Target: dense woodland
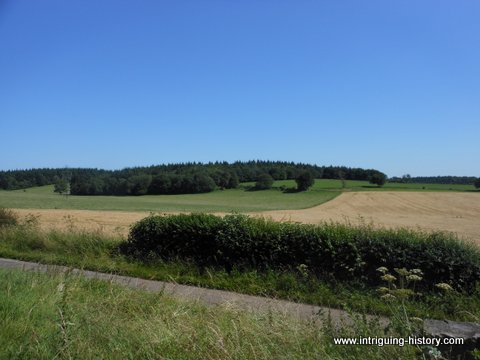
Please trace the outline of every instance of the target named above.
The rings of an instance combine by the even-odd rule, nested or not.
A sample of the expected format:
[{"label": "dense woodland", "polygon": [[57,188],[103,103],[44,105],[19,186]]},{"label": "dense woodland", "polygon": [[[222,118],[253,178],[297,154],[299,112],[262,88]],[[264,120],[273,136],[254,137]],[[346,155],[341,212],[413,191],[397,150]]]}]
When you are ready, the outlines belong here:
[{"label": "dense woodland", "polygon": [[217,188],[223,189],[236,188],[240,182],[256,182],[261,174],[268,174],[275,180],[295,179],[306,170],[316,178],[355,180],[370,180],[373,175],[382,172],[372,169],[352,168],[340,166],[321,166],[291,162],[255,161],[229,163],[225,162],[206,163],[189,163],[158,165],[143,167],[126,168],[121,170],[108,170],[81,168],[40,169],[0,171],[0,188],[10,190],[53,184],[62,179],[68,182],[70,186],[70,193],[74,195],[129,195],[197,193],[210,192]]},{"label": "dense woodland", "polygon": [[393,177],[389,179],[389,182],[406,183],[434,184],[448,184],[455,185],[453,184],[464,185],[470,185],[475,183],[476,177],[462,176],[442,176],[416,177],[412,177],[409,175],[405,175],[401,177]]}]

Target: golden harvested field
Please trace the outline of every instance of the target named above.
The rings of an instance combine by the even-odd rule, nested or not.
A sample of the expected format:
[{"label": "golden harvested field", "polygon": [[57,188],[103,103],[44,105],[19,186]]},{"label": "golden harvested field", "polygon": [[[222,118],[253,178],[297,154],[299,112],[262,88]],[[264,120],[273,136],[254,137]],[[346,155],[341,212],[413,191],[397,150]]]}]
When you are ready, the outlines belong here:
[{"label": "golden harvested field", "polygon": [[[324,221],[349,222],[355,224],[363,222],[372,223],[376,226],[421,228],[427,230],[441,230],[455,232],[461,237],[480,243],[480,194],[472,193],[414,192],[346,192],[330,201],[315,207],[299,210],[278,210],[251,214],[266,216],[279,221],[292,221],[316,224]],[[45,228],[67,228],[71,226],[92,230],[101,229],[105,231],[126,234],[130,225],[149,214],[148,212],[135,212],[45,209],[15,209],[22,217],[31,214],[38,215],[41,226]]]},{"label": "golden harvested field", "polygon": [[52,228],[65,230],[71,228],[86,230],[100,230],[109,233],[117,233],[123,235],[127,234],[131,224],[149,215],[149,212],[134,212],[112,211],[88,210],[47,209],[12,209],[23,218],[29,215],[33,215],[37,217],[41,228],[46,229],[52,229]]},{"label": "golden harvested field", "polygon": [[439,230],[455,232],[462,238],[473,240],[480,244],[480,194],[472,193],[415,192],[350,192],[344,193],[333,200],[313,208],[298,210],[265,212],[264,214],[276,220],[287,220],[308,223],[318,223],[323,221],[350,222],[355,224],[361,222],[372,223],[376,226],[420,228],[427,230]]}]

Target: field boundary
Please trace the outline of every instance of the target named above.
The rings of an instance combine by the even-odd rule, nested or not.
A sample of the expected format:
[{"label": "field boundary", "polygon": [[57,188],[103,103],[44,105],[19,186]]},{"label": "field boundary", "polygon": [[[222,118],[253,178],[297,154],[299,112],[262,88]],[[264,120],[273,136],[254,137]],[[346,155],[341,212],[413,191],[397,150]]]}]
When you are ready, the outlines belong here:
[{"label": "field boundary", "polygon": [[[0,268],[9,269],[17,269],[47,273],[51,272],[72,274],[91,279],[96,279],[115,283],[133,288],[156,293],[162,293],[181,300],[198,301],[208,306],[223,305],[231,305],[249,311],[262,313],[275,312],[284,314],[303,321],[311,321],[320,325],[330,318],[334,326],[351,325],[354,321],[348,312],[342,310],[276,299],[237,293],[228,291],[205,288],[161,281],[157,281],[86,270],[57,265],[44,264],[4,258],[0,258]],[[383,328],[389,325],[388,318],[368,315],[367,319],[372,321],[377,320]]]}]

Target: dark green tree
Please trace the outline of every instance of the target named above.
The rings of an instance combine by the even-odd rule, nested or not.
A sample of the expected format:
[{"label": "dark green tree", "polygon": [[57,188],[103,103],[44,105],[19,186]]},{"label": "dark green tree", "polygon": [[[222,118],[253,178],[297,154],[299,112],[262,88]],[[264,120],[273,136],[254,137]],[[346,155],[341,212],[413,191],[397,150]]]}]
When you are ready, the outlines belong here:
[{"label": "dark green tree", "polygon": [[476,189],[480,188],[480,178],[478,178],[474,181],[474,184],[475,188],[478,188]]},{"label": "dark green tree", "polygon": [[230,171],[229,171],[215,170],[217,171],[210,172],[209,177],[211,177],[217,186],[221,189],[235,188],[238,187],[238,177],[234,172]]},{"label": "dark green tree", "polygon": [[274,180],[271,175],[267,174],[268,173],[264,173],[259,175],[255,184],[255,189],[260,190],[264,190],[272,188],[274,181]]},{"label": "dark green tree", "polygon": [[236,173],[232,171],[233,172],[229,172],[230,177],[229,178],[227,186],[227,188],[237,188],[239,185],[239,179]]},{"label": "dark green tree", "polygon": [[88,183],[87,192],[88,195],[100,195],[104,194],[104,185],[105,187],[104,181],[102,177],[92,177],[89,181]]},{"label": "dark green tree", "polygon": [[203,174],[197,174],[199,175],[194,175],[193,180],[193,182],[191,190],[192,193],[201,193],[210,192],[214,190],[216,186],[215,182],[213,180],[210,176]]},{"label": "dark green tree", "polygon": [[309,189],[314,183],[314,177],[310,171],[306,170],[299,173],[295,180],[297,184],[297,190],[300,191],[305,191]]},{"label": "dark green tree", "polygon": [[285,169],[283,169],[279,167],[274,167],[269,170],[269,174],[276,180],[282,180],[286,179],[287,175]]},{"label": "dark green tree", "polygon": [[169,194],[172,190],[171,191],[172,185],[172,176],[168,174],[161,174],[153,178],[153,179],[148,189],[148,193],[151,194]]},{"label": "dark green tree", "polygon": [[147,194],[148,189],[152,181],[152,177],[149,175],[135,175],[137,176],[132,176],[129,180],[129,182],[130,194],[135,195],[143,195]]},{"label": "dark green tree", "polygon": [[89,195],[89,188],[88,190],[89,184],[89,179],[85,176],[78,175],[74,175],[71,180],[70,185],[70,193],[73,195]]},{"label": "dark green tree", "polygon": [[372,184],[374,184],[380,187],[381,187],[386,183],[387,177],[386,175],[380,172],[377,172],[371,175],[369,182]]},{"label": "dark green tree", "polygon": [[[254,160],[243,162],[239,161],[232,163],[224,162],[195,163],[197,162],[156,165],[145,167],[136,167],[119,170],[106,170],[90,168],[71,168],[15,170],[0,171],[0,189],[12,190],[53,184],[59,179],[66,179],[70,184],[70,195],[139,195],[145,192],[145,186],[148,182],[145,176],[149,176],[153,179],[162,174],[168,175],[169,179],[161,178],[148,186],[147,193],[161,193],[170,194],[191,193],[210,188],[210,182],[203,176],[193,177],[201,174],[211,178],[219,189],[237,188],[239,182],[255,182],[261,174],[267,173],[276,180],[295,179],[302,171],[309,170],[315,179],[327,178],[336,179],[343,177],[346,181],[351,180],[369,180],[373,174],[380,171],[373,169],[350,168],[343,166],[322,166],[300,163],[276,161],[265,161]],[[412,182],[427,182],[451,184],[471,184],[475,181],[476,177],[460,177],[444,176],[442,177],[412,178]],[[400,178],[388,180],[400,181]],[[195,184],[198,179],[201,183]]]},{"label": "dark green tree", "polygon": [[57,179],[54,185],[54,192],[61,194],[68,193],[69,191],[69,184],[65,179],[61,178],[62,179]]}]

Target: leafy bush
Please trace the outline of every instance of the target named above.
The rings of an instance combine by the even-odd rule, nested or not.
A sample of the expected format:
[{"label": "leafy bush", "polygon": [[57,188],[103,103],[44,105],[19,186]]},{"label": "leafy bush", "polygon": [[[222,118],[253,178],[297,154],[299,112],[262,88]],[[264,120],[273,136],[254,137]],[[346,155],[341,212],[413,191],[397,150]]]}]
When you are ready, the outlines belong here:
[{"label": "leafy bush", "polygon": [[17,225],[18,223],[18,215],[13,211],[9,209],[4,208],[0,208],[0,228],[3,227]]},{"label": "leafy bush", "polygon": [[374,229],[367,226],[355,227],[331,223],[318,226],[290,223],[280,223],[260,218],[253,218],[243,215],[228,215],[223,218],[206,214],[183,214],[167,216],[150,216],[134,224],[127,240],[119,247],[122,253],[140,258],[180,259],[194,262],[201,266],[220,266],[229,271],[234,268],[243,269],[294,269],[303,264],[318,278],[353,281],[377,285],[379,280],[376,269],[383,266],[389,268],[421,268],[424,272],[425,286],[432,288],[436,283],[443,282],[452,284],[461,290],[472,291],[480,280],[480,250],[472,245],[457,240],[453,235],[442,233],[429,233],[407,230]]},{"label": "leafy bush", "polygon": [[315,182],[314,177],[310,171],[306,170],[305,170],[298,175],[295,180],[297,184],[297,190],[300,191],[305,191],[309,189],[314,183]]}]

